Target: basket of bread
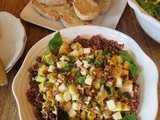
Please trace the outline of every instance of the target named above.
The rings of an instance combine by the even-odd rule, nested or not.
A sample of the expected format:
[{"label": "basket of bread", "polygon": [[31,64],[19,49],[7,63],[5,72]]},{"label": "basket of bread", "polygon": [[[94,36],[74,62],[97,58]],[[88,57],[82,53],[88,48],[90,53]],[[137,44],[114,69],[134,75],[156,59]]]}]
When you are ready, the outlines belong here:
[{"label": "basket of bread", "polygon": [[36,12],[40,13],[39,14],[47,19],[54,21],[61,21],[64,26],[67,27],[83,25],[91,25],[93,20],[97,17],[97,16],[106,14],[108,11],[112,3],[112,0],[32,0],[32,6]]}]

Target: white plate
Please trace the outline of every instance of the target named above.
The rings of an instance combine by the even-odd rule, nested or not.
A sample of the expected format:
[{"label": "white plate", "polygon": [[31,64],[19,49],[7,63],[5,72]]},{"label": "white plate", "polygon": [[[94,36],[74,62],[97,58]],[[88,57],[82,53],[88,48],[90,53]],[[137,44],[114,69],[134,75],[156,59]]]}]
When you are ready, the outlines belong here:
[{"label": "white plate", "polygon": [[9,71],[17,61],[23,52],[27,38],[25,32],[25,30],[20,20],[11,14],[7,12],[0,12],[0,57],[2,60],[5,67],[6,72],[10,72]]},{"label": "white plate", "polygon": [[[139,117],[143,120],[154,120],[156,116],[158,107],[157,89],[158,79],[158,71],[156,66],[154,62],[147,56],[133,39],[126,35],[122,33],[115,30],[103,27],[97,26],[80,26],[78,27],[73,27],[60,30],[60,32],[63,36],[64,37],[71,41],[74,38],[78,35],[85,35],[90,36],[98,34],[100,34],[104,37],[110,39],[116,40],[120,43],[124,43],[124,49],[127,50],[133,55],[136,62],[140,67],[140,75],[138,80],[140,85],[140,100],[139,113]],[[26,92],[29,87],[29,72],[27,72],[30,67],[35,64],[36,60],[36,57],[41,55],[45,53],[46,52],[48,48],[48,44],[49,40],[53,37],[56,32],[47,36],[34,45],[30,50],[27,55],[19,71],[15,77],[15,78],[12,85],[12,90],[18,106],[20,120],[35,120],[34,113],[33,109],[31,105],[27,100]]]},{"label": "white plate", "polygon": [[[116,28],[114,27],[116,27],[121,16],[127,3],[127,0],[113,0],[113,2],[109,10],[106,15],[102,15],[97,17],[97,18],[93,20],[93,25],[97,25],[107,27],[114,29]],[[24,20],[29,22],[40,26],[43,27],[53,30],[59,30],[65,28],[65,26],[59,21],[57,22],[49,20],[45,18],[36,12],[32,7],[31,0],[25,7],[20,14],[20,17]]]}]

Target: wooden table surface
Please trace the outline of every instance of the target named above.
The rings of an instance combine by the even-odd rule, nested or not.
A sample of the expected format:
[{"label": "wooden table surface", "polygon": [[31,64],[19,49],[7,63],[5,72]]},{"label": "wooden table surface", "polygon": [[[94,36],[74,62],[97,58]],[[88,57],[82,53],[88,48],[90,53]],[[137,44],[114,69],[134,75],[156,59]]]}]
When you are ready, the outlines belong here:
[{"label": "wooden table surface", "polygon": [[[7,73],[8,80],[8,84],[4,86],[0,87],[0,120],[17,120],[19,119],[18,115],[18,111],[15,99],[14,98],[12,92],[12,88],[11,88],[13,80],[21,65],[27,53],[32,46],[42,38],[49,34],[53,32],[53,31],[40,27],[22,20],[21,21],[25,28],[27,36],[27,41],[25,49],[23,54],[16,64],[14,66],[9,73]],[[130,8],[128,4],[127,5],[117,26],[116,29],[128,35],[134,39],[139,45],[146,54],[154,61],[157,66],[159,70],[159,75],[160,73],[160,44],[156,42],[147,35],[142,29],[139,25],[139,24],[132,9]],[[0,12],[2,11],[6,11],[12,14],[18,18],[20,18],[20,13],[25,6],[26,6],[29,1],[30,0],[0,0]],[[156,120],[160,120],[160,110],[158,110]],[[160,82],[158,85],[158,91],[160,90]],[[160,93],[158,92],[158,97],[160,101]],[[160,79],[160,74],[159,76],[159,81]],[[149,112],[148,115],[150,114]]]}]

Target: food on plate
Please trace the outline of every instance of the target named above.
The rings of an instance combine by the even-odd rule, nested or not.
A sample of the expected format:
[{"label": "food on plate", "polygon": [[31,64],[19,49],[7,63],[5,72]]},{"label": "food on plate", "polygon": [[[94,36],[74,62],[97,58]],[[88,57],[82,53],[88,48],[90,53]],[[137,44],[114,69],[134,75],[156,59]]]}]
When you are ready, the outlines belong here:
[{"label": "food on plate", "polygon": [[136,0],[139,5],[149,14],[158,20],[160,20],[160,0]]},{"label": "food on plate", "polygon": [[113,40],[110,40],[100,35],[95,35],[90,38],[87,38],[80,36],[75,37],[71,43],[67,43],[61,34],[57,32],[48,44],[49,49],[41,56],[36,59],[38,62],[29,69],[30,75],[30,87],[26,93],[29,101],[35,108],[35,117],[39,120],[52,120],[56,119],[61,120],[107,120],[115,120],[119,119],[124,120],[133,118],[134,120],[138,120],[137,113],[138,115],[139,95],[139,86],[137,82],[139,73],[139,69],[134,60],[129,53],[125,50],[123,50],[124,44],[121,44]]},{"label": "food on plate", "polygon": [[68,8],[70,9],[65,10],[61,16],[61,20],[64,26],[68,27],[80,25],[91,25],[92,24],[92,20],[85,20],[87,21],[82,20],[78,17],[77,16],[75,13],[74,9],[73,8],[73,7]]},{"label": "food on plate", "polygon": [[74,0],[73,5],[73,7],[77,16],[82,20],[91,20],[98,16],[100,11],[99,6],[97,5],[98,4],[93,1],[95,0]]},{"label": "food on plate", "polygon": [[110,7],[112,3],[112,0],[94,0],[98,5],[100,9],[100,15],[102,15],[106,14]]},{"label": "food on plate", "polygon": [[65,0],[37,0],[38,2],[46,5],[61,5],[67,3],[67,1]]},{"label": "food on plate", "polygon": [[62,14],[64,10],[68,9],[70,6],[70,4],[66,3],[68,4],[58,5],[48,5],[50,6],[43,4],[40,3],[36,0],[32,0],[32,5],[35,10],[40,14],[45,17],[51,20],[56,21],[60,20],[60,14]]},{"label": "food on plate", "polygon": [[[96,18],[96,17],[100,15],[104,15],[108,10],[111,5],[111,0],[73,0],[32,0],[32,6],[36,12],[37,12],[44,17],[50,20],[57,21],[61,21],[65,27],[75,26],[82,25],[88,25],[92,24],[92,20]],[[72,19],[72,21],[69,20]]]}]

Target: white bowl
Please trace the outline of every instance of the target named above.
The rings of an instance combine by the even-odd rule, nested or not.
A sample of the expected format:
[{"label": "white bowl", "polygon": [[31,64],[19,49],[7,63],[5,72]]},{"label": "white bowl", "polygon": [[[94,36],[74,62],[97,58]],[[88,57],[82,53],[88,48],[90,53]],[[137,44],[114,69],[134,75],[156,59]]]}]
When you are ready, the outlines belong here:
[{"label": "white bowl", "polygon": [[134,11],[138,21],[143,30],[153,39],[159,43],[160,43],[160,21],[157,20],[153,17],[147,13],[140,7],[136,1],[137,0],[128,0],[128,3],[130,6]]},{"label": "white bowl", "polygon": [[[157,89],[158,75],[158,71],[156,66],[152,60],[147,56],[133,39],[126,35],[120,32],[111,29],[98,26],[81,26],[77,27],[73,27],[60,30],[60,33],[70,41],[78,35],[83,35],[92,36],[97,34],[101,34],[103,37],[117,41],[120,43],[124,43],[124,49],[130,52],[139,66],[140,68],[140,73],[138,81],[139,81],[140,87],[140,101],[139,112],[138,116],[143,120],[154,120],[156,116],[158,107]],[[31,66],[35,64],[36,60],[35,62],[36,57],[41,55],[45,53],[45,52],[48,48],[48,44],[49,40],[53,37],[56,32],[47,36],[34,45],[30,50],[27,55],[19,71],[15,77],[13,81],[12,88],[12,90],[18,106],[20,120],[35,120],[33,109],[31,105],[27,100],[27,96],[26,95],[27,89],[29,89],[29,74],[28,70]],[[149,116],[146,114],[150,114]]]}]

